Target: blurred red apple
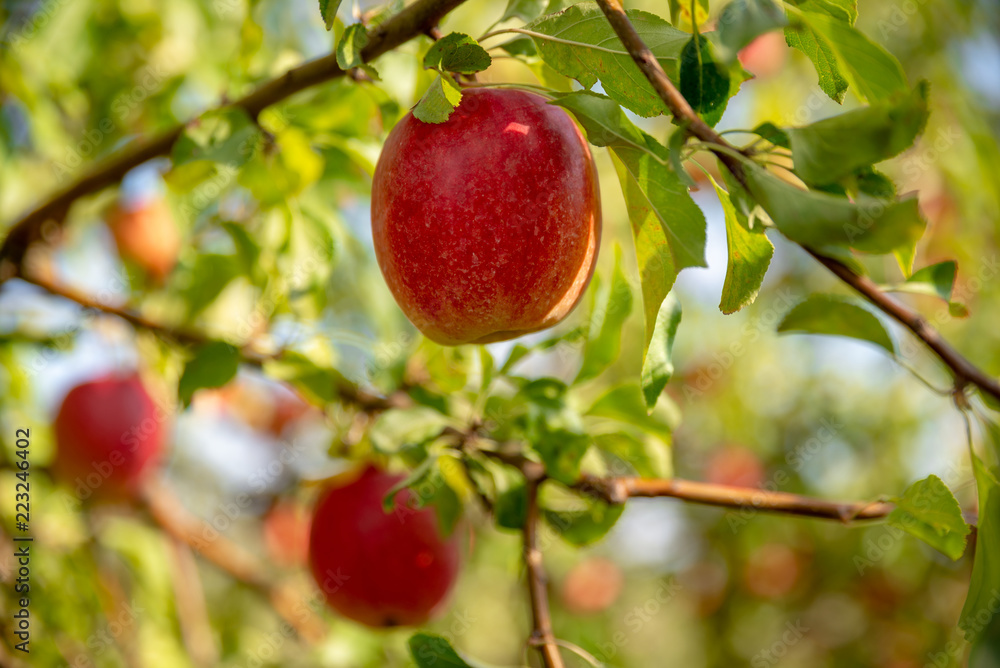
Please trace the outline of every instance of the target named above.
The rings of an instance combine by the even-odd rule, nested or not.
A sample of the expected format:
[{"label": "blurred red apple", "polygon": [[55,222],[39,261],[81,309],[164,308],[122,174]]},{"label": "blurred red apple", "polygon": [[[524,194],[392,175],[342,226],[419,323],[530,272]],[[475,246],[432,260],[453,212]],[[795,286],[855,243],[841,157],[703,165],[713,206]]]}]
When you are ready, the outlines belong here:
[{"label": "blurred red apple", "polygon": [[620,568],[615,562],[601,558],[589,558],[578,563],[571,570],[562,585],[562,599],[567,608],[574,613],[585,614],[601,612],[609,607],[616,601],[622,590],[624,578]]},{"label": "blurred red apple", "polygon": [[750,450],[741,446],[732,445],[717,449],[711,455],[705,469],[705,479],[710,483],[741,487],[758,487],[763,483],[765,475],[765,469],[758,456]]},{"label": "blurred red apple", "polygon": [[75,387],[65,396],[54,422],[56,448],[55,473],[72,486],[81,501],[88,498],[115,499],[128,498],[136,493],[146,475],[153,469],[163,453],[166,444],[167,428],[164,419],[136,373],[110,374]]},{"label": "blurred red apple", "polygon": [[587,143],[567,113],[536,94],[513,90],[467,89],[459,106],[445,123],[430,125],[408,114],[391,131],[376,167],[372,195],[372,225],[376,256],[389,288],[409,320],[431,340],[448,345],[501,341],[553,326],[576,306],[592,275],[601,236],[601,213],[597,174]]},{"label": "blurred red apple", "polygon": [[802,571],[800,560],[795,551],[785,545],[777,544],[768,544],[759,548],[752,553],[744,571],[745,587],[754,595],[764,598],[779,598],[788,595],[799,581]]},{"label": "blurred red apple", "polygon": [[759,78],[764,78],[772,76],[778,73],[784,65],[789,48],[781,31],[772,31],[756,37],[752,42],[739,52],[738,57],[744,68]]},{"label": "blurred red apple", "polygon": [[338,479],[323,493],[315,507],[310,534],[309,550],[311,571],[329,605],[346,617],[372,627],[421,625],[440,610],[457,577],[460,559],[456,536],[443,537],[433,508],[413,508],[414,495],[411,490],[400,490],[394,497],[395,509],[387,513],[383,508],[383,498],[404,476],[386,473],[369,464],[363,471]]},{"label": "blurred red apple", "polygon": [[108,218],[108,223],[121,256],[139,265],[156,281],[161,282],[169,275],[176,263],[180,248],[181,240],[171,211],[166,201],[159,197],[146,199],[136,204],[118,204],[112,210]]}]

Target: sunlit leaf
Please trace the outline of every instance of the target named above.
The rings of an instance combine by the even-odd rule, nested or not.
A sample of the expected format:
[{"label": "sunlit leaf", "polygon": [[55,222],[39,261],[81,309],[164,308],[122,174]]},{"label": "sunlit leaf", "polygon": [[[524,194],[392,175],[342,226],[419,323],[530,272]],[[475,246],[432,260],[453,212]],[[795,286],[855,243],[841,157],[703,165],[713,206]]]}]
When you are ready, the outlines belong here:
[{"label": "sunlit leaf", "polygon": [[423,60],[424,67],[430,69],[437,69],[455,73],[470,74],[487,69],[491,63],[491,57],[475,40],[466,34],[453,32],[436,41],[428,51]]},{"label": "sunlit leaf", "polygon": [[723,209],[727,234],[728,256],[727,272],[723,288],[720,309],[724,314],[731,314],[752,303],[756,297],[773,255],[774,247],[766,235],[763,226],[758,224],[751,230],[745,217],[734,208],[728,193],[711,179]]},{"label": "sunlit leaf", "polygon": [[787,314],[778,326],[777,331],[784,333],[801,333],[842,336],[867,341],[883,348],[891,355],[896,355],[896,346],[888,331],[879,318],[870,311],[853,300],[833,295],[814,295],[796,306]]},{"label": "sunlit leaf", "polygon": [[461,102],[462,94],[461,90],[451,77],[438,75],[414,108],[412,113],[417,119],[427,123],[441,124],[446,121]]},{"label": "sunlit leaf", "polygon": [[965,551],[966,537],[970,530],[963,518],[960,506],[948,487],[935,474],[914,483],[905,491],[902,498],[895,500],[896,507],[887,518],[889,524],[904,530],[942,552],[954,561],[960,558]]}]

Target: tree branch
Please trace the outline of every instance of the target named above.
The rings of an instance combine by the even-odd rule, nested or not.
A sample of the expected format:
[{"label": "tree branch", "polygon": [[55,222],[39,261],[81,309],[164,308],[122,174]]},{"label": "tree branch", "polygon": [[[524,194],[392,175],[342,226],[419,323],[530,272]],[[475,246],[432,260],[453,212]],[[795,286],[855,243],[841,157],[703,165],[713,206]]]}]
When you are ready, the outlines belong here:
[{"label": "tree branch", "polygon": [[189,513],[167,489],[155,481],[148,481],[142,499],[153,521],[169,535],[188,546],[203,557],[259,593],[271,603],[278,614],[306,641],[312,643],[318,642],[325,633],[325,624],[311,612],[309,606],[297,603],[291,591],[286,587],[275,586],[262,565],[250,554],[238,545],[219,535],[206,523]]},{"label": "tree branch", "polygon": [[[39,287],[54,295],[74,302],[85,308],[120,318],[138,329],[146,330],[167,341],[183,345],[202,345],[211,341],[211,337],[196,331],[177,328],[150,320],[135,311],[125,307],[113,306],[97,301],[84,294],[62,285],[34,276],[22,274],[18,276],[21,280]],[[336,392],[343,403],[352,405],[369,414],[375,414],[389,409],[407,407],[411,402],[404,386],[386,397],[357,386],[342,378],[331,379],[336,385]],[[259,367],[266,361],[280,359],[284,351],[262,352],[250,341],[237,347],[241,360],[248,365]]]},{"label": "tree branch", "polygon": [[[79,179],[24,215],[11,226],[0,250],[0,282],[17,273],[29,246],[41,238],[44,225],[49,221],[62,225],[71,206],[76,200],[119,182],[131,169],[156,157],[168,155],[173,144],[183,133],[184,125],[177,125],[153,137],[135,142],[95,167]],[[418,0],[371,32],[368,45],[361,52],[363,61],[368,62],[433,28],[439,20],[466,0]],[[254,119],[264,109],[306,88],[341,77],[346,73],[337,66],[336,54],[332,53],[322,58],[308,62],[264,83],[247,95],[222,108],[243,108]]]},{"label": "tree branch", "polygon": [[[734,176],[745,185],[742,165],[730,152],[739,150],[701,120],[667,76],[628,18],[619,0],[597,0],[608,21],[632,58],[676,120],[687,124],[688,132],[707,144],[713,144],[724,149],[712,151]],[[934,353],[938,356],[954,375],[957,391],[967,385],[972,384],[1000,401],[1000,382],[979,369],[947,343],[940,334],[917,313],[884,293],[870,279],[859,275],[838,261],[824,257],[809,248],[803,248],[845,283],[857,291],[872,304],[905,326]]]},{"label": "tree branch", "polygon": [[537,534],[539,522],[538,488],[541,483],[541,478],[527,477],[527,507],[523,531],[524,543],[524,559],[532,612],[533,628],[531,643],[537,645],[546,668],[565,668],[553,633],[547,588],[547,577],[544,570],[542,554],[537,544]]},{"label": "tree branch", "polygon": [[845,523],[855,520],[867,520],[884,518],[894,509],[892,504],[880,502],[836,502],[788,493],[753,488],[735,487],[676,478],[664,479],[653,479],[629,477],[607,478],[586,476],[573,488],[609,503],[621,504],[631,498],[671,497],[694,503],[723,507],[745,509],[817,518],[835,519]]}]

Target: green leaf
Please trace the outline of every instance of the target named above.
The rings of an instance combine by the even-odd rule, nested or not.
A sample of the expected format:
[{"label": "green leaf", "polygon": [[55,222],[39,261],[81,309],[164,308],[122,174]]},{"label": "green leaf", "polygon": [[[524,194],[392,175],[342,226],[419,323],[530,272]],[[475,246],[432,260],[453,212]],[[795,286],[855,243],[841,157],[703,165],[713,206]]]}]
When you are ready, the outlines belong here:
[{"label": "green leaf", "polygon": [[[567,542],[577,547],[583,547],[593,544],[605,536],[613,527],[624,510],[624,505],[610,505],[592,498],[571,497],[571,505],[565,501],[561,504],[550,500],[553,490],[548,486],[543,490],[546,494],[543,500],[543,515],[549,525]],[[553,509],[552,505],[562,505]]]},{"label": "green leaf", "polygon": [[634,239],[642,289],[645,321],[644,359],[652,339],[661,305],[673,285],[679,271],[687,267],[705,266],[706,223],[703,215],[676,174],[650,154],[633,148],[613,147],[612,153],[626,203]]},{"label": "green leaf", "polygon": [[786,148],[790,148],[790,139],[785,131],[770,122],[764,122],[754,128],[753,132],[774,145]]},{"label": "green leaf", "polygon": [[263,369],[267,377],[287,382],[302,392],[305,397],[316,403],[325,404],[339,399],[341,389],[350,385],[341,373],[331,367],[326,366],[299,352],[285,350],[279,358],[267,361]]},{"label": "green leaf", "polygon": [[322,156],[312,147],[308,136],[301,130],[295,127],[288,127],[275,134],[275,150],[260,151],[256,157],[245,166],[239,175],[238,182],[251,191],[258,202],[265,206],[276,206],[284,204],[289,198],[296,196],[318,180],[323,172],[324,161]]},{"label": "green leaf", "polygon": [[[562,75],[577,79],[587,90],[600,81],[605,92],[612,98],[640,116],[649,117],[664,113],[666,108],[624,47],[595,2],[583,2],[572,6],[557,14],[545,16],[525,26],[536,45],[543,60]],[[667,22],[653,14],[637,10],[627,10],[627,15],[666,73],[673,80],[678,82],[680,54],[691,35],[673,27]]]},{"label": "green leaf", "polygon": [[387,411],[380,414],[368,433],[373,448],[382,453],[390,454],[398,452],[406,446],[421,445],[438,436],[449,423],[448,418],[435,410],[424,406],[416,406],[408,408]]},{"label": "green leaf", "polygon": [[421,632],[410,637],[408,644],[411,655],[418,668],[475,668],[477,667],[467,662],[453,649],[448,640],[441,636],[427,633]]},{"label": "green leaf", "polygon": [[647,405],[638,385],[633,383],[627,383],[613,388],[600,397],[587,411],[588,416],[612,419],[641,430],[659,439],[665,443],[669,443],[673,427],[665,421],[659,411],[650,415],[647,411]]},{"label": "green leaf", "polygon": [[942,480],[934,475],[914,483],[904,492],[903,498],[895,500],[896,507],[887,518],[888,524],[900,528],[937,549],[953,560],[960,558],[965,551],[966,537],[970,530],[963,518],[961,509],[956,499]]},{"label": "green leaf", "polygon": [[910,94],[896,95],[889,100],[820,121],[803,127],[787,129],[791,144],[796,175],[808,184],[821,184],[837,182],[856,171],[895,156],[910,146],[923,129],[928,115],[926,82],[921,82]]},{"label": "green leaf", "polygon": [[973,455],[975,474],[979,491],[979,515],[973,567],[968,595],[960,615],[958,626],[962,629],[968,642],[974,642],[983,632],[996,613],[1000,588],[1000,485],[996,482],[1000,471],[990,470],[977,456]]},{"label": "green leaf", "polygon": [[495,521],[498,527],[519,531],[523,529],[527,515],[527,491],[526,480],[522,474],[507,466],[498,465],[491,467],[496,493],[493,510]]},{"label": "green leaf", "polygon": [[[587,92],[576,92],[560,97],[552,103],[570,110],[587,132],[588,140],[597,146],[610,146],[630,217],[641,279],[645,324],[644,361],[649,350],[662,305],[679,271],[686,267],[705,266],[705,219],[675,171],[668,167],[669,151],[650,136],[635,126],[616,103],[607,97]],[[651,368],[659,368],[655,362]]]},{"label": "green leaf", "polygon": [[[836,66],[826,61],[822,64],[830,74],[836,72],[850,85],[861,99],[872,103],[890,98],[894,93],[905,93],[909,87],[899,61],[882,47],[872,42],[861,32],[845,21],[822,11],[803,11],[798,17],[807,28],[803,35],[810,36],[825,47],[823,51],[825,59],[832,55]],[[820,72],[820,65],[808,51],[803,51],[813,59],[823,87],[823,76]],[[838,102],[842,101],[844,87],[839,89],[839,96],[831,95]],[[794,31],[794,25],[786,30],[786,40],[790,30]],[[790,45],[797,48],[803,48],[789,40]]]},{"label": "green leaf", "polygon": [[882,286],[883,291],[902,292],[937,297],[948,303],[951,314],[956,317],[965,317],[969,314],[967,308],[962,304],[951,301],[957,273],[957,262],[950,260],[925,267],[912,274],[905,282]]},{"label": "green leaf", "polygon": [[264,135],[242,108],[226,108],[208,112],[185,127],[185,131],[175,142],[171,151],[172,170],[164,177],[171,187],[180,191],[186,191],[226,169],[231,171],[244,165],[258,152]]},{"label": "green leaf", "polygon": [[605,96],[587,91],[578,91],[560,95],[549,104],[563,107],[572,113],[584,128],[589,142],[597,146],[617,148],[632,148],[649,153],[665,164],[669,158],[669,152],[654,138],[637,127],[615,101]]},{"label": "green leaf", "polygon": [[784,31],[786,42],[790,47],[797,49],[807,56],[814,66],[818,79],[818,84],[822,91],[839,104],[843,101],[849,84],[841,70],[832,48],[820,34],[810,26],[801,22],[797,22],[786,27]]},{"label": "green leaf", "polygon": [[617,359],[620,351],[622,328],[632,308],[632,296],[631,289],[621,269],[621,247],[615,244],[615,265],[611,283],[607,289],[599,292],[598,300],[591,314],[590,333],[584,348],[582,366],[574,382],[579,383],[596,377]]},{"label": "green leaf", "polygon": [[434,509],[442,534],[447,537],[451,535],[462,513],[462,504],[456,492],[450,487],[441,471],[442,457],[447,463],[456,461],[451,455],[429,455],[402,480],[389,489],[383,498],[383,509],[387,512],[391,512],[395,505],[395,496],[400,490],[407,488],[411,490],[417,507],[422,508],[429,505]]},{"label": "green leaf", "polygon": [[345,71],[362,65],[363,61],[361,53],[370,41],[364,24],[356,23],[347,27],[336,48],[336,54],[338,66]]},{"label": "green leaf", "polygon": [[507,7],[500,21],[503,22],[514,18],[518,18],[526,22],[533,20],[541,14],[545,10],[546,0],[509,0]]},{"label": "green leaf", "polygon": [[640,439],[627,432],[619,431],[614,431],[608,433],[595,435],[593,441],[594,447],[607,456],[612,457],[614,461],[623,463],[632,469],[636,475],[654,478],[669,477],[669,452],[662,442],[654,439]]},{"label": "green leaf", "polygon": [[896,199],[896,190],[895,185],[888,177],[871,167],[861,169],[854,174],[855,185],[858,193],[872,197],[882,199]]},{"label": "green leaf", "polygon": [[744,163],[744,171],[748,187],[754,198],[768,214],[778,229],[788,238],[799,243],[819,248],[830,246],[850,247],[865,252],[882,254],[913,246],[923,233],[925,224],[921,217],[916,197],[912,196],[895,201],[887,201],[861,196],[854,202],[842,197],[819,192],[803,190],[778,178],[761,167]]},{"label": "green leaf", "polygon": [[428,123],[438,124],[446,122],[456,107],[460,104],[462,97],[461,89],[450,77],[438,75],[432,83],[413,110],[413,114],[418,120]]},{"label": "green leaf", "polygon": [[531,442],[532,448],[537,452],[545,466],[546,474],[553,479],[568,484],[572,484],[579,478],[581,462],[590,444],[590,440],[588,436],[565,429],[543,429]]},{"label": "green leaf", "polygon": [[332,30],[334,24],[341,0],[319,0],[319,5],[320,13],[326,29],[328,31]]},{"label": "green leaf", "polygon": [[201,346],[196,350],[193,357],[186,363],[178,385],[178,396],[184,407],[188,406],[195,391],[202,388],[216,388],[221,387],[230,381],[236,374],[239,366],[240,356],[239,350],[233,345],[219,341],[212,341]]},{"label": "green leaf", "polygon": [[720,44],[723,48],[721,54],[724,62],[733,62],[737,57],[738,52],[762,34],[787,25],[788,21],[782,9],[771,0],[734,0],[725,6],[719,17],[717,30]]},{"label": "green leaf", "polygon": [[710,115],[722,108],[729,97],[730,81],[728,72],[717,63],[712,52],[712,45],[704,36],[695,33],[682,50],[679,79],[680,92],[696,112],[703,116]]},{"label": "green leaf", "polygon": [[775,249],[767,237],[762,225],[758,224],[751,230],[745,217],[736,210],[727,192],[711,179],[723,209],[727,234],[728,254],[727,272],[723,288],[720,309],[724,314],[731,314],[750,304],[755,300]]},{"label": "green leaf", "polygon": [[186,307],[186,319],[191,320],[208,308],[231,282],[242,273],[242,264],[236,256],[226,254],[200,253],[195,256],[192,266],[185,267],[185,278],[181,292],[181,296]]},{"label": "green leaf", "polygon": [[425,68],[465,74],[472,74],[486,69],[490,66],[492,59],[486,50],[479,45],[477,41],[464,33],[453,32],[438,40],[431,46],[424,58],[423,63]]},{"label": "green leaf", "polygon": [[787,314],[778,326],[777,331],[785,333],[802,333],[844,336],[870,342],[885,349],[891,355],[895,356],[896,352],[895,344],[889,333],[879,318],[870,311],[851,299],[833,295],[814,295],[796,306]]},{"label": "green leaf", "polygon": [[642,392],[647,410],[653,409],[674,372],[672,360],[672,349],[682,314],[680,302],[672,293],[668,293],[661,303],[643,362],[641,377]]}]

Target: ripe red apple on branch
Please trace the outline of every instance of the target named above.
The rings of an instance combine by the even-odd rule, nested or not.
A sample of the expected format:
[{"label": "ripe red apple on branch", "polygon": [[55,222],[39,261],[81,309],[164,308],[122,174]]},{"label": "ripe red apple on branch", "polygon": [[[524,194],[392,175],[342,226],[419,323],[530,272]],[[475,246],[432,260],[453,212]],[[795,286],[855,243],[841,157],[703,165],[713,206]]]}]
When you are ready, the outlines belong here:
[{"label": "ripe red apple on branch", "polygon": [[323,493],[315,507],[310,534],[309,554],[312,574],[331,607],[350,619],[372,627],[422,625],[440,609],[457,578],[460,556],[456,536],[443,537],[433,508],[413,508],[414,495],[411,490],[401,490],[395,496],[395,509],[387,513],[383,507],[383,497],[404,477],[384,472],[371,465],[359,472],[353,472],[337,480]]},{"label": "ripe red apple on branch", "polygon": [[74,387],[64,398],[54,423],[56,448],[55,473],[70,485],[81,500],[92,497],[104,500],[118,500],[130,498],[137,492],[144,479],[155,467],[164,452],[168,428],[162,415],[137,374],[133,373],[112,373]]},{"label": "ripe red apple on branch", "polygon": [[461,103],[444,124],[429,124],[407,114],[390,132],[375,171],[372,196],[372,225],[376,255],[387,284],[406,316],[430,339],[448,345],[501,341],[553,326],[567,316],[581,298],[593,272],[602,231],[598,177],[587,143],[567,113],[535,94],[514,90],[475,89],[465,91]]}]

